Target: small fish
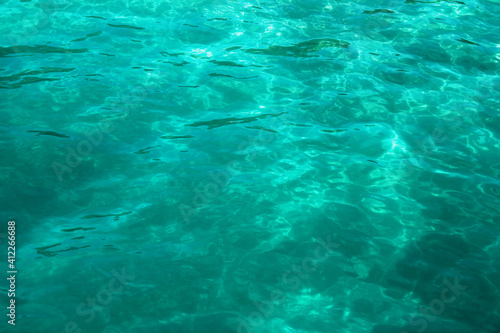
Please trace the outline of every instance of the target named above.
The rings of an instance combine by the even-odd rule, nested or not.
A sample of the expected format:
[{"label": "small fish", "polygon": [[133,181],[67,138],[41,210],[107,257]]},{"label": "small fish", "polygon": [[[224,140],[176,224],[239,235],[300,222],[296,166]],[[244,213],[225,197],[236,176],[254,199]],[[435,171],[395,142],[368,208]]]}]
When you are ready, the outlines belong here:
[{"label": "small fish", "polygon": [[64,138],[69,138],[69,136],[55,132],[51,131],[40,131],[30,130],[26,132],[37,133],[39,133],[35,136],[44,135],[49,135]]}]

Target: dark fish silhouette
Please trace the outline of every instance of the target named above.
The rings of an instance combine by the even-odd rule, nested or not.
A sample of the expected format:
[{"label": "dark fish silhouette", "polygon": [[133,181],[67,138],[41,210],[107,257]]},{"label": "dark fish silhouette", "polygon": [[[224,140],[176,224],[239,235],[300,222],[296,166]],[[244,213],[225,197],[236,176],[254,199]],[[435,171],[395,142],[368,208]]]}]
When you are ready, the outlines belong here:
[{"label": "dark fish silhouette", "polygon": [[30,130],[26,132],[39,133],[35,136],[44,135],[49,135],[57,137],[65,138],[69,138],[69,136],[55,132],[51,131],[40,131]]}]

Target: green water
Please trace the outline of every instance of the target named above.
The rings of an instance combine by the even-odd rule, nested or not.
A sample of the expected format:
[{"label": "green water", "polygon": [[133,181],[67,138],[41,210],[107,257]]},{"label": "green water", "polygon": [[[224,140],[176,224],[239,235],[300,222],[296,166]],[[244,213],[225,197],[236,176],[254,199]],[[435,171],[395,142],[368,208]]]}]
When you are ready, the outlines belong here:
[{"label": "green water", "polygon": [[4,277],[9,277],[7,257],[7,221],[15,221],[16,267],[15,326],[8,323],[9,281],[3,278],[1,332],[44,333],[185,333],[500,333],[500,37],[498,0],[315,1],[297,0],[257,1],[168,1],[152,0],[128,1],[2,0],[0,45],[1,235]]}]

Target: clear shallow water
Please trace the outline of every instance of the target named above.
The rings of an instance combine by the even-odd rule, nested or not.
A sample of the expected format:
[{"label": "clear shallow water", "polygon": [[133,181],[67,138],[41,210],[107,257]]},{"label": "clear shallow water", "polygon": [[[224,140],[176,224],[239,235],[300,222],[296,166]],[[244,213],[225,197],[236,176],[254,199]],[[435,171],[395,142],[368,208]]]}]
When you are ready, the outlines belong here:
[{"label": "clear shallow water", "polygon": [[3,6],[0,56],[2,220],[17,220],[17,324],[15,329],[2,322],[2,330],[24,332],[367,332],[380,333],[429,332],[500,332],[499,300],[500,94],[499,1],[366,1],[348,2],[306,1],[243,2],[237,1],[94,1],[7,1]]}]

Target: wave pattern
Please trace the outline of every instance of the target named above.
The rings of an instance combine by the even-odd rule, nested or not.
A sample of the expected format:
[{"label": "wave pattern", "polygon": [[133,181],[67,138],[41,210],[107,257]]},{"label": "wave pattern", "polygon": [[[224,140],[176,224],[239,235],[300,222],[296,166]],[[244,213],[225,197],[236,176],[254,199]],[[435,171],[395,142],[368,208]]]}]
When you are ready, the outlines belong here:
[{"label": "wave pattern", "polygon": [[1,13],[0,82],[2,161],[0,165],[2,220],[15,219],[22,228],[19,232],[18,267],[29,282],[18,286],[18,324],[25,332],[62,332],[70,327],[87,332],[261,332],[482,333],[499,331],[500,231],[500,58],[497,17],[500,13],[499,0],[444,1],[308,1],[304,0],[252,1],[125,1],[9,0],[9,10]]}]

